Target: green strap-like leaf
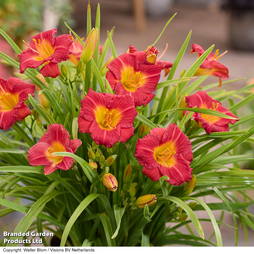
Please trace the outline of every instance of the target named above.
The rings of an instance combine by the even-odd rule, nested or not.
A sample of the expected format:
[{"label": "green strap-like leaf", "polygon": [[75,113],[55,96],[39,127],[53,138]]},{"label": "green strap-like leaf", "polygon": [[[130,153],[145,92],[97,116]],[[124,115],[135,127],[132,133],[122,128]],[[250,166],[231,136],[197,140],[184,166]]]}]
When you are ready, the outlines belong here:
[{"label": "green strap-like leaf", "polygon": [[196,215],[191,208],[180,199],[176,197],[170,196],[163,196],[158,198],[158,202],[159,200],[166,201],[170,201],[175,203],[181,207],[188,215],[190,218],[198,234],[204,239],[204,233],[200,223]]},{"label": "green strap-like leaf", "polygon": [[66,241],[70,231],[73,225],[76,221],[80,215],[87,207],[91,202],[99,196],[102,194],[97,194],[93,193],[89,195],[79,204],[79,205],[75,210],[70,218],[67,223],[64,230],[61,240],[60,246],[65,246]]},{"label": "green strap-like leaf", "polygon": [[220,230],[215,218],[212,211],[207,205],[206,203],[199,199],[190,197],[191,198],[187,198],[185,199],[193,200],[199,203],[200,205],[204,207],[204,208],[207,212],[211,220],[214,230],[217,242],[218,247],[219,246],[223,246],[222,242],[222,238]]},{"label": "green strap-like leaf", "polygon": [[[25,217],[21,220],[14,231],[14,233],[24,232],[28,232],[27,231],[34,220],[37,216],[43,209],[46,203],[50,201],[51,199],[60,194],[62,194],[62,192],[56,191],[51,191],[51,192],[46,194],[36,201],[33,205],[29,210]],[[10,240],[14,242],[14,240],[23,238],[21,237],[23,236],[19,237],[11,237]],[[16,246],[19,244],[17,243],[10,243],[6,246]]]},{"label": "green strap-like leaf", "polygon": [[115,205],[114,208],[114,213],[117,226],[117,228],[115,232],[114,233],[111,238],[113,239],[117,237],[121,224],[122,217],[125,211],[126,206],[122,208],[120,208]]}]

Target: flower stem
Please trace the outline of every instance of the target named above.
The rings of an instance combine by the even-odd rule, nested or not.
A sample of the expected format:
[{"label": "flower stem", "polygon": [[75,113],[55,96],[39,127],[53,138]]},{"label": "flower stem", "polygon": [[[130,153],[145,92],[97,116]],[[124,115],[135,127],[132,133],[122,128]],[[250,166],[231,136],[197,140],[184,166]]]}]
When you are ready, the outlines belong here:
[{"label": "flower stem", "polygon": [[35,146],[35,143],[27,134],[16,122],[12,127],[13,127],[13,128],[24,140],[31,148],[34,144]]}]

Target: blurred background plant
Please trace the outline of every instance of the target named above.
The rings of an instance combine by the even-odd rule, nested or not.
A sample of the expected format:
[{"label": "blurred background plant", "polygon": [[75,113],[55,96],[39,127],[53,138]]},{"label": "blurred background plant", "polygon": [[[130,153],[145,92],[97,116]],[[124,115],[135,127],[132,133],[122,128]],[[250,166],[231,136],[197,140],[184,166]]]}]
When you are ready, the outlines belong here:
[{"label": "blurred background plant", "polygon": [[46,13],[45,10],[54,10],[54,12],[62,14],[58,16],[58,20],[61,24],[65,21],[72,24],[73,22],[72,17],[71,19],[72,6],[69,1],[47,0],[43,1],[39,0],[0,0],[0,25],[3,30],[7,32],[12,39],[20,46],[22,45],[22,40],[26,37],[37,32],[42,30],[44,24],[49,17],[42,15],[43,12]]}]

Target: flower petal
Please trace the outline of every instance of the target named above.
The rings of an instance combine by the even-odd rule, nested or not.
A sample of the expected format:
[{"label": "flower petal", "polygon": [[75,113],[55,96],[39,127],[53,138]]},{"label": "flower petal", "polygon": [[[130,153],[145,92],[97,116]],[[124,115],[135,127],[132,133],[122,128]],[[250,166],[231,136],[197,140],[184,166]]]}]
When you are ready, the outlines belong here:
[{"label": "flower petal", "polygon": [[141,165],[149,169],[153,168],[158,167],[158,164],[154,157],[154,148],[160,145],[160,140],[158,136],[157,135],[149,134],[142,139],[138,139],[136,146],[135,155]]},{"label": "flower petal", "polygon": [[27,154],[27,158],[31,166],[44,165],[51,165],[52,163],[47,158],[45,154],[46,152],[50,147],[50,145],[44,142],[39,142],[30,148]]},{"label": "flower petal", "polygon": [[69,145],[70,137],[69,133],[64,127],[62,124],[50,124],[47,131],[44,135],[44,142],[45,142],[51,146],[56,142],[60,142],[64,147],[68,147]]},{"label": "flower petal", "polygon": [[60,75],[60,71],[57,63],[55,63],[51,62],[46,64],[41,68],[40,73],[45,77],[50,77],[55,78]]},{"label": "flower petal", "polygon": [[[112,96],[112,98],[109,102],[108,105],[108,109],[118,109],[118,114],[120,114],[120,120],[118,123],[121,127],[128,128],[133,126],[133,123],[135,118],[137,114],[137,112],[134,106],[134,101],[132,97],[128,95],[125,95],[121,96]],[[115,118],[119,117],[117,116],[115,112],[114,117]]]},{"label": "flower petal", "polygon": [[13,124],[17,121],[18,116],[18,112],[17,109],[15,109],[8,111],[2,111],[2,113],[0,108],[0,129],[2,129],[7,130],[11,128]]},{"label": "flower petal", "polygon": [[134,132],[135,128],[133,127],[129,127],[131,128],[121,128],[120,133],[120,141],[123,143],[125,143],[128,139],[134,135]]},{"label": "flower petal", "polygon": [[176,123],[173,123],[169,125],[169,126],[165,131],[161,143],[163,144],[169,141],[174,145],[174,148],[177,154],[182,154],[183,156],[187,154],[191,151],[191,143],[187,136],[181,131],[179,127],[174,124]]},{"label": "flower petal", "polygon": [[18,113],[17,121],[21,121],[28,116],[31,112],[27,105],[25,103],[21,103],[23,104],[18,108],[17,107]]},{"label": "flower petal", "polygon": [[158,167],[154,168],[148,169],[144,167],[142,171],[143,173],[153,181],[159,181],[160,177],[162,177],[163,176],[159,170],[159,168]]},{"label": "flower petal", "polygon": [[166,175],[169,177],[169,181],[171,185],[180,185],[184,183],[184,182],[188,182],[192,178],[191,174],[192,172],[192,168],[190,168],[189,163],[189,162],[185,160],[182,156],[183,155],[174,155],[175,164],[170,167],[164,167],[160,165],[159,170],[162,176],[165,175]]},{"label": "flower petal", "polygon": [[79,131],[83,133],[88,133],[92,132],[90,130],[91,125],[93,121],[89,121],[85,119],[85,118],[81,116],[81,113],[78,118],[78,121]]},{"label": "flower petal", "polygon": [[111,147],[116,143],[120,141],[120,128],[119,124],[115,129],[108,131],[110,130],[103,129],[98,125],[96,121],[93,121],[93,122],[90,129],[91,131],[91,136],[94,141],[98,144],[100,145],[104,145],[107,147]]},{"label": "flower petal", "polygon": [[69,59],[69,49],[73,42],[70,38],[70,36],[66,34],[59,36],[55,38],[55,48],[54,52],[52,56],[52,60],[51,61],[55,63],[59,63],[63,61],[65,61]]}]

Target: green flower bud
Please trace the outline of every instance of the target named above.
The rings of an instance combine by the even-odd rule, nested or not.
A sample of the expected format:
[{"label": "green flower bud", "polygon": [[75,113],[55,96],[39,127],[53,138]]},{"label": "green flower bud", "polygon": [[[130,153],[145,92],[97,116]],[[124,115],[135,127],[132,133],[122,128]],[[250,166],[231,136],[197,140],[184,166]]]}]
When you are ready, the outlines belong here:
[{"label": "green flower bud", "polygon": [[137,184],[138,183],[132,183],[129,190],[129,196],[130,194],[131,198],[134,198],[136,194],[136,188],[135,188]]},{"label": "green flower bud", "polygon": [[95,159],[95,157],[96,157],[94,152],[91,150],[89,150],[88,153],[88,157],[91,159]]},{"label": "green flower bud", "polygon": [[188,205],[189,207],[193,209],[194,208],[196,207],[197,203],[195,202],[190,202]]},{"label": "green flower bud", "polygon": [[186,184],[184,188],[184,192],[183,195],[185,196],[189,196],[192,192],[196,184],[196,176],[194,175],[192,175],[192,179],[188,182]]},{"label": "green flower bud", "polygon": [[180,74],[180,78],[182,78],[186,72],[185,68],[184,70],[182,70]]},{"label": "green flower bud", "polygon": [[83,61],[81,59],[78,63],[77,68],[76,66],[76,70],[77,74],[80,74],[83,70],[85,65]]},{"label": "green flower bud", "polygon": [[148,126],[143,123],[138,127],[138,137],[141,138],[142,138],[146,135],[150,133],[150,128]]},{"label": "green flower bud", "polygon": [[97,43],[98,39],[98,30],[97,28],[93,28],[90,32],[87,38],[82,51],[81,54],[80,59],[83,60],[84,64],[86,64],[92,57],[96,48]]},{"label": "green flower bud", "polygon": [[61,65],[61,73],[63,77],[67,78],[68,76],[68,70],[66,66],[65,65]]},{"label": "green flower bud", "polygon": [[147,205],[149,206],[149,207],[153,205],[157,202],[156,196],[155,195],[147,194],[149,195],[145,195],[140,197],[136,200],[136,203],[137,207],[142,208],[144,208],[146,204]]},{"label": "green flower bud", "polygon": [[179,221],[185,221],[188,217],[189,216],[185,213],[181,213],[183,214],[180,214],[179,219]]},{"label": "green flower bud", "polygon": [[109,156],[106,160],[106,165],[109,166],[110,166],[114,163],[115,159],[114,157],[116,156]]},{"label": "green flower bud", "polygon": [[130,182],[132,174],[132,168],[131,164],[129,164],[125,167],[123,175],[123,182],[124,184],[128,184]]}]

